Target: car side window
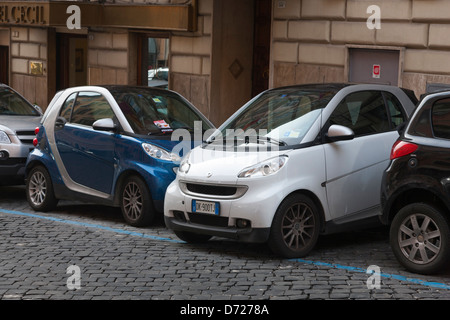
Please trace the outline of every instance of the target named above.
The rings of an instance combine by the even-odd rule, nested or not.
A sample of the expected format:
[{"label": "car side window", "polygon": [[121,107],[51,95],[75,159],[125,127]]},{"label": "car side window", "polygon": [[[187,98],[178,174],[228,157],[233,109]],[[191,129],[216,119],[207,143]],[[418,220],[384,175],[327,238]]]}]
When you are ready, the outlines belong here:
[{"label": "car side window", "polygon": [[330,125],[335,124],[345,126],[353,130],[356,137],[361,136],[389,131],[390,127],[388,119],[387,112],[381,92],[377,91],[361,91],[347,95],[335,109],[330,117]]},{"label": "car side window", "polygon": [[72,116],[70,122],[73,123],[89,126],[92,126],[94,122],[100,119],[107,118],[114,118],[114,113],[111,108],[104,96],[99,93],[95,92],[79,92],[74,105],[73,110]]},{"label": "car side window", "polygon": [[432,108],[431,115],[432,129],[435,137],[440,138],[446,139],[450,139],[450,99],[445,99],[435,102]]},{"label": "car side window", "polygon": [[406,121],[406,116],[403,110],[403,108],[399,100],[392,94],[388,92],[384,92],[385,97],[387,106],[389,111],[390,119],[390,124],[391,122],[393,128],[397,127]]},{"label": "car side window", "polygon": [[75,100],[76,96],[76,93],[74,93],[70,95],[66,100],[60,111],[59,116],[62,117],[68,122],[70,121],[72,110],[73,104]]}]

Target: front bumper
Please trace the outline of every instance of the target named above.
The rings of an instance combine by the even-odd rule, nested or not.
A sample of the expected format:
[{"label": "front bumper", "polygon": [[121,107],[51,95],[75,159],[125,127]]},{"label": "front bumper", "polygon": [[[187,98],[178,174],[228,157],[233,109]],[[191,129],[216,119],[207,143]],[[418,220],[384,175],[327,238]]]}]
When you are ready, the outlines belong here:
[{"label": "front bumper", "polygon": [[25,180],[25,168],[26,158],[9,158],[5,160],[0,160],[0,185],[20,185],[24,184]]},{"label": "front bumper", "polygon": [[270,228],[256,228],[258,229],[248,228],[226,227],[214,226],[196,223],[180,218],[180,214],[176,216],[172,217],[165,216],[164,219],[167,227],[175,231],[182,231],[214,236],[236,240],[244,242],[257,243],[264,243],[268,240],[270,232]]},{"label": "front bumper", "polygon": [[[265,177],[261,179],[251,179],[238,181],[237,184],[214,183],[202,181],[187,181],[177,179],[169,185],[165,198],[165,221],[168,228],[177,231],[183,231],[232,239],[245,242],[262,243],[267,242],[275,213],[285,196],[282,185],[285,181],[284,176]],[[220,209],[220,214],[202,213],[193,213],[192,205],[194,200],[199,201],[219,203]],[[206,188],[211,187],[222,194],[217,196],[204,193],[186,192],[185,183],[199,184]],[[228,194],[222,187],[230,187],[236,190],[234,195]]]}]

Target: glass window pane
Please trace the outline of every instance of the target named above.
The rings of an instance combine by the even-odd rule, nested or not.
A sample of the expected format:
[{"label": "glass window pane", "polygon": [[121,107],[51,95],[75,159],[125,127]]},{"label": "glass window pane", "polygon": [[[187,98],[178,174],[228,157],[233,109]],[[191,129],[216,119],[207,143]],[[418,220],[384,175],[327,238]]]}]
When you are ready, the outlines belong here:
[{"label": "glass window pane", "polygon": [[406,121],[406,117],[403,111],[403,110],[402,106],[400,102],[393,94],[386,92],[384,92],[386,99],[386,100],[390,115],[390,120],[393,128],[397,127]]},{"label": "glass window pane", "polygon": [[432,112],[432,123],[434,135],[439,138],[450,139],[450,99],[445,99],[436,102],[433,107]]},{"label": "glass window pane", "polygon": [[66,119],[66,121],[70,121],[71,114],[73,105],[74,102],[76,97],[76,93],[74,93],[68,97],[60,111],[60,116]]},{"label": "glass window pane", "polygon": [[342,101],[334,111],[330,118],[330,124],[336,124],[345,126],[353,130],[356,136],[379,133],[389,131],[390,128],[383,98],[380,92],[376,91],[363,91],[350,94],[345,98]]},{"label": "glass window pane", "polygon": [[100,119],[107,118],[113,118],[114,114],[109,104],[105,98],[101,94],[94,92],[80,92],[77,97],[72,116],[71,122],[88,126],[92,126],[94,122]]}]

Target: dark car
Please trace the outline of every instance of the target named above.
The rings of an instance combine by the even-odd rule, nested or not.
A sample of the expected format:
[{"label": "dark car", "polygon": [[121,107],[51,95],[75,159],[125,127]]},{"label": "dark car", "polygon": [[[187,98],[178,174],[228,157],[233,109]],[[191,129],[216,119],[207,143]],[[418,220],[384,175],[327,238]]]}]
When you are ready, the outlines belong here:
[{"label": "dark car", "polygon": [[181,154],[174,151],[179,142],[170,138],[179,129],[189,135],[197,124],[205,131],[214,127],[193,105],[177,93],[167,90],[145,87],[113,86],[87,86],[66,89],[57,93],[47,109],[37,133],[35,142],[36,148],[28,156],[26,193],[30,205],[34,210],[47,211],[55,207],[59,199],[86,201],[102,204],[121,207],[125,221],[134,226],[144,226],[150,224],[157,213],[163,211],[164,196],[167,187],[175,177]]},{"label": "dark car", "polygon": [[383,208],[382,222],[390,225],[390,240],[393,251],[400,263],[408,270],[416,273],[429,274],[438,272],[448,265],[450,260],[450,228],[449,224],[450,214],[450,91],[427,95],[421,102],[398,140],[393,146],[391,154],[391,163],[383,175],[381,195],[381,201]]},{"label": "dark car", "polygon": [[42,115],[39,108],[34,106],[18,93],[10,87],[0,83],[0,185],[13,185],[24,184],[25,164],[28,154],[34,147],[32,143],[34,136],[34,130],[39,123]]}]

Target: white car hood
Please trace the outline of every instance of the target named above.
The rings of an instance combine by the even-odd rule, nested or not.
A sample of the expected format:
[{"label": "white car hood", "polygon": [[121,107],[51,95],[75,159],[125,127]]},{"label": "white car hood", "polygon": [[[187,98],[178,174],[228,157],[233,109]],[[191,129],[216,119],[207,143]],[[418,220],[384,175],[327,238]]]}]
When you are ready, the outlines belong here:
[{"label": "white car hood", "polygon": [[193,149],[189,155],[190,168],[187,174],[183,173],[178,173],[180,180],[197,182],[222,183],[233,184],[237,182],[239,173],[244,169],[271,158],[281,155],[289,153],[289,150],[263,151],[229,151],[206,149],[200,146]]}]

